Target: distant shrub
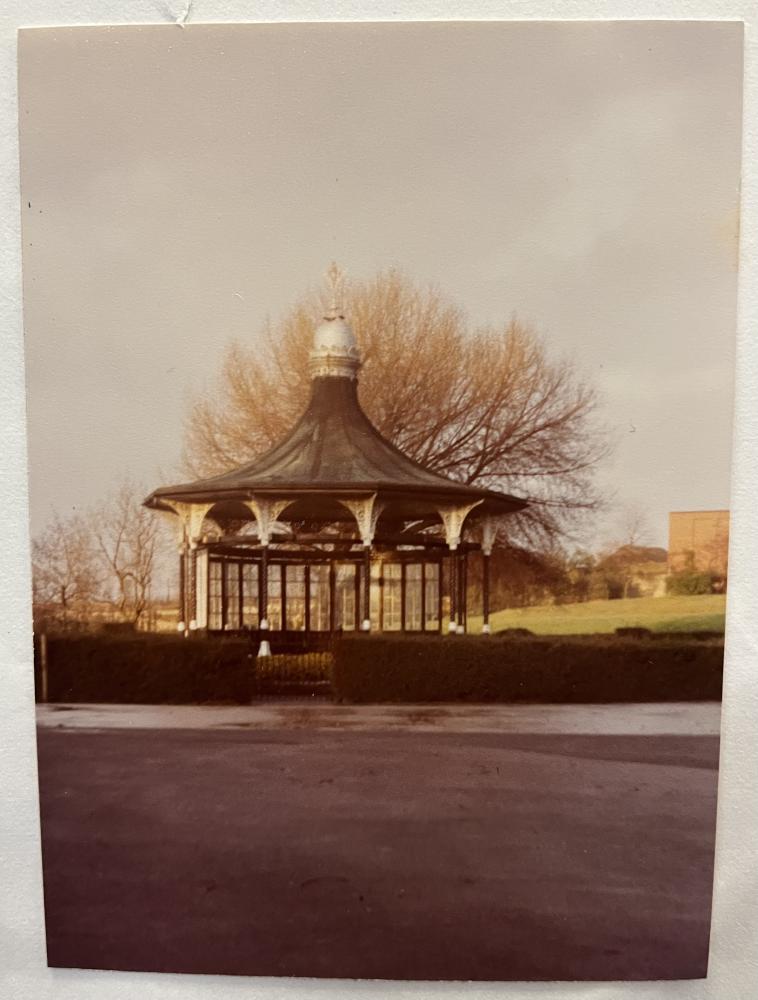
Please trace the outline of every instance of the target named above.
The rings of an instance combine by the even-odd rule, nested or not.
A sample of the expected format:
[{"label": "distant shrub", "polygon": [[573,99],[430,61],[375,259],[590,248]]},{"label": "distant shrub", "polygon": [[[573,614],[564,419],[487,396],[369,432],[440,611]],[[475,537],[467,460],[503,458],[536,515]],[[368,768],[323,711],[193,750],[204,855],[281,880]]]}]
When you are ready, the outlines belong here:
[{"label": "distant shrub", "polygon": [[714,575],[708,572],[701,572],[689,569],[669,575],[666,580],[667,593],[673,595],[699,595],[712,593],[714,589]]},{"label": "distant shrub", "polygon": [[534,633],[528,629],[520,627],[503,628],[494,633],[497,636],[519,638],[530,637],[534,635]]},{"label": "distant shrub", "polygon": [[358,703],[407,702],[484,702],[591,703],[716,700],[720,699],[723,644],[678,640],[643,640],[611,636],[522,638],[513,642],[499,642],[486,637],[355,637],[343,637],[335,647],[333,689],[338,699]]}]

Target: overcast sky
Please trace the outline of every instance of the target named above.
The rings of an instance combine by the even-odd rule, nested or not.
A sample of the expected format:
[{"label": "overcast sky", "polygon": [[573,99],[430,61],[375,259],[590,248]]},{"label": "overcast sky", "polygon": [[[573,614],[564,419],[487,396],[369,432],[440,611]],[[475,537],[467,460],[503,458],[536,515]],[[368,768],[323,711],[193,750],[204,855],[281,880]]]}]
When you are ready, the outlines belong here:
[{"label": "overcast sky", "polygon": [[[600,476],[619,504],[639,502],[650,512],[653,543],[666,545],[669,510],[728,507],[736,302],[742,43],[737,23],[571,23],[209,26],[23,31],[19,53],[25,297],[32,529],[38,532],[56,508],[63,516],[102,498],[128,473],[150,489],[176,478],[187,399],[215,375],[228,339],[256,340],[267,316],[277,318],[306,290],[317,284],[332,258],[358,279],[394,264],[420,282],[434,282],[478,323],[498,323],[515,313],[543,333],[553,356],[571,356],[601,390],[604,420],[615,428],[617,448]],[[609,534],[615,515],[609,512],[598,531]]]}]

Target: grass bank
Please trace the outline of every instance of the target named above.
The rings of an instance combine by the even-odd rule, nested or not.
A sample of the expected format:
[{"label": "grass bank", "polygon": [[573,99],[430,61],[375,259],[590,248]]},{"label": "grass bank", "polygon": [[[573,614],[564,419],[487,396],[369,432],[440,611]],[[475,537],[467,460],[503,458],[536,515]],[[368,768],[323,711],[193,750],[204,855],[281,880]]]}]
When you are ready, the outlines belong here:
[{"label": "grass bank", "polygon": [[[526,628],[538,635],[567,635],[601,633],[610,633],[621,627],[642,627],[658,632],[723,631],[725,620],[725,595],[687,595],[652,598],[639,598],[589,601],[583,603],[501,610],[492,614],[490,620],[493,631],[508,628]],[[481,617],[470,619],[470,630],[477,633],[481,626]]]}]

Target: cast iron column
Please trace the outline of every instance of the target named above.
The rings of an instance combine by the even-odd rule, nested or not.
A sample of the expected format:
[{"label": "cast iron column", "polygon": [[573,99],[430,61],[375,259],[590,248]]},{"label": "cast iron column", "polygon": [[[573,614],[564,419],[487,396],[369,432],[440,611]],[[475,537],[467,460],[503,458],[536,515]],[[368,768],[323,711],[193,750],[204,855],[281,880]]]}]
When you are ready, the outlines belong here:
[{"label": "cast iron column", "polygon": [[456,611],[457,599],[457,552],[453,549],[450,550],[449,571],[450,578],[449,582],[450,602],[448,632],[454,635],[457,631]]},{"label": "cast iron column", "polygon": [[466,555],[465,551],[460,551],[459,555],[458,580],[457,625],[456,630],[459,635],[465,633],[466,611]]},{"label": "cast iron column", "polygon": [[329,568],[329,627],[330,637],[335,632],[336,614],[336,569],[333,559],[330,559]]},{"label": "cast iron column", "polygon": [[189,551],[189,578],[188,582],[189,600],[188,619],[189,617],[189,630],[193,632],[197,629],[196,613],[197,601],[196,570],[196,550],[195,543],[191,541]]},{"label": "cast iron column", "polygon": [[371,563],[371,546],[368,544],[364,544],[364,556],[363,560],[364,576],[363,611],[363,620],[361,626],[362,630],[367,632],[371,631],[370,608]]},{"label": "cast iron column", "polygon": [[482,597],[483,619],[482,630],[483,634],[490,634],[489,616],[490,610],[490,556],[489,552],[483,552],[482,557],[483,561],[482,566]]},{"label": "cast iron column", "polygon": [[179,631],[187,635],[187,626],[188,620],[186,598],[186,576],[187,572],[186,545],[183,544],[180,550],[179,561],[179,616],[180,620],[177,627]]},{"label": "cast iron column", "polygon": [[270,644],[268,640],[265,636],[269,629],[268,614],[268,550],[267,545],[263,545],[261,550],[260,579],[260,620],[259,627],[264,636],[261,640],[258,653],[259,657],[270,655]]}]

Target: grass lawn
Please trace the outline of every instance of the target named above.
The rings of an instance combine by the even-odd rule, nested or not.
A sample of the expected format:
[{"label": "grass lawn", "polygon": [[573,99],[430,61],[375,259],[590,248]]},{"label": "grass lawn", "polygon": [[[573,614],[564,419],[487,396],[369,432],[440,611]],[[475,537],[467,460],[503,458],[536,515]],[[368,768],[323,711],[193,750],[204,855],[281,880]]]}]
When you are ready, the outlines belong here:
[{"label": "grass lawn", "polygon": [[[683,631],[706,630],[723,631],[725,620],[725,595],[693,595],[594,601],[556,606],[539,606],[520,609],[505,609],[491,614],[490,621],[493,632],[506,628],[524,627],[537,634],[580,634],[613,632],[618,627],[643,627],[656,631]],[[478,632],[481,627],[481,616],[470,620],[471,631]]]}]

